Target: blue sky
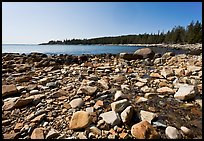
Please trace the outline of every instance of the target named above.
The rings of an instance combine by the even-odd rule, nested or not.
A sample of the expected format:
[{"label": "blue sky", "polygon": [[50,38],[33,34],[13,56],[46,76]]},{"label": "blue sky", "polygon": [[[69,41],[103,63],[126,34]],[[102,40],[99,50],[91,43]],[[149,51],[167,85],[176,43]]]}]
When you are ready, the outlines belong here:
[{"label": "blue sky", "polygon": [[107,36],[115,36],[144,33],[157,33],[158,30],[166,32],[174,27],[178,25],[187,26],[192,20],[195,21],[197,20],[202,21],[202,2],[26,2],[2,2],[2,43],[23,43],[36,44],[49,41],[50,40],[58,40],[78,38],[82,39],[87,38],[91,38]]}]

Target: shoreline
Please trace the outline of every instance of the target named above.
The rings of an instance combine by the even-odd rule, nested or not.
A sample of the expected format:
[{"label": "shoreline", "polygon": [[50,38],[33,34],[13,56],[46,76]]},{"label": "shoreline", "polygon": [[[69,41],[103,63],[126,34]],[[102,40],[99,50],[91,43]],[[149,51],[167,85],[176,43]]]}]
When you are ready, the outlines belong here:
[{"label": "shoreline", "polygon": [[[161,56],[155,55],[152,59],[148,58],[138,59],[129,61],[121,58],[121,56],[108,54],[84,56],[56,55],[49,56],[41,53],[32,53],[28,55],[10,54],[2,54],[2,137],[5,139],[32,139],[36,137],[43,139],[47,138],[64,139],[135,139],[132,135],[132,125],[143,124],[142,120],[147,120],[151,123],[148,126],[149,131],[138,130],[141,134],[146,133],[148,137],[155,133],[162,139],[167,139],[166,130],[169,127],[174,127],[179,131],[175,134],[181,139],[202,139],[202,55],[181,54],[177,55],[168,52]],[[189,134],[183,134],[183,126],[189,130]],[[85,118],[77,118],[77,114]],[[180,91],[186,95],[179,95]],[[79,132],[72,129],[79,129]],[[74,123],[78,122],[77,127]],[[38,134],[43,132],[44,135]]]}]

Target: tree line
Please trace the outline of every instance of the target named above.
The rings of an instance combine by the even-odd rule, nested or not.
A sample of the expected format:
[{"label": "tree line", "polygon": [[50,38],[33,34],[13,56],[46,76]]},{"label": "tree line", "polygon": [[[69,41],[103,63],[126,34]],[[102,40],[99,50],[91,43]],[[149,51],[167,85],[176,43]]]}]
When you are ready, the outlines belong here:
[{"label": "tree line", "polygon": [[128,35],[112,37],[104,37],[88,39],[76,39],[66,40],[68,39],[61,41],[60,40],[54,41],[52,40],[47,43],[43,43],[39,45],[52,45],[56,44],[67,45],[77,45],[81,44],[85,45],[100,44],[157,44],[161,43],[174,44],[187,44],[202,43],[202,23],[201,23],[198,21],[194,22],[193,20],[190,24],[185,27],[181,26],[176,26],[171,30],[170,30],[166,33],[158,31],[158,33],[154,34],[149,34],[143,33],[145,34],[132,35]]}]

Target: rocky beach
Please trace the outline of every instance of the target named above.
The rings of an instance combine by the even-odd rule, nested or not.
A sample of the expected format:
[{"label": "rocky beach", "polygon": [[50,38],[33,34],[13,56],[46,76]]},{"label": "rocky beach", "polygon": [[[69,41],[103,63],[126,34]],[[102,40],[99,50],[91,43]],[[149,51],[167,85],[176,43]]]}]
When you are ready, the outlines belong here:
[{"label": "rocky beach", "polygon": [[[176,55],[170,51],[163,54],[155,53],[149,48],[138,49],[134,54],[121,53],[117,54],[85,55],[78,56],[66,55],[48,55],[40,53],[21,54],[15,53],[2,53],[2,135],[3,139],[202,139],[202,53],[190,54],[180,54]],[[196,48],[202,49],[202,44]]]}]

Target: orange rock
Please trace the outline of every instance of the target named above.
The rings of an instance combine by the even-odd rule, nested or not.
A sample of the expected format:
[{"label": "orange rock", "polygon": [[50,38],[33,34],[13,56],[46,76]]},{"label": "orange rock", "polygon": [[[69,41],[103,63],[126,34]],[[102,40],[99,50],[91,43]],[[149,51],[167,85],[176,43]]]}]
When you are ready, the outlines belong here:
[{"label": "orange rock", "polygon": [[136,138],[137,139],[157,139],[159,138],[159,134],[158,133],[148,121],[142,121],[138,123],[133,125],[131,128],[131,132],[132,136]]}]

